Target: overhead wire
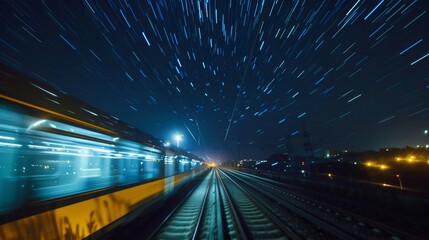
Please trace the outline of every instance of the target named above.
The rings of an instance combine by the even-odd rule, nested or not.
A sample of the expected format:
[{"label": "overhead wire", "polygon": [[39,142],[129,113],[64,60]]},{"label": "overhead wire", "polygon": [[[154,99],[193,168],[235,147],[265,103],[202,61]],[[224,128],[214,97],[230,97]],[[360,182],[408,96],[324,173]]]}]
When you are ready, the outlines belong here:
[{"label": "overhead wire", "polygon": [[[232,125],[234,116],[237,109],[238,102],[239,102],[242,91],[244,89],[244,85],[246,80],[246,76],[249,68],[252,61],[251,60],[253,57],[256,44],[258,38],[259,37],[255,36],[251,49],[248,63],[247,63],[239,86],[239,90],[237,94],[231,116],[228,121],[228,126],[226,130],[221,148],[218,153],[218,160],[221,155],[223,151],[224,145],[229,134],[231,126]],[[264,14],[265,16],[266,10],[268,8],[263,7],[266,5],[262,5],[263,11],[262,9],[262,14],[258,16],[258,25],[259,26],[255,29],[260,29],[263,21],[259,21],[261,19],[263,19]]]}]

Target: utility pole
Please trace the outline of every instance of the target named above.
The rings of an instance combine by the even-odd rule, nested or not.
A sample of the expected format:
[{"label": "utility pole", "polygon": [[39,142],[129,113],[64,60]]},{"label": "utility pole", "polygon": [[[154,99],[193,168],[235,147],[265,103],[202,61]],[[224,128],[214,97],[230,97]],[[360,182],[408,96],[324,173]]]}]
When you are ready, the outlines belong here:
[{"label": "utility pole", "polygon": [[[291,140],[290,136],[287,136],[286,139],[286,147],[289,158],[289,163],[290,161],[291,167],[295,164],[294,160],[292,147]],[[295,166],[292,167],[295,168]]]},{"label": "utility pole", "polygon": [[241,155],[240,143],[240,139],[238,136],[237,140],[238,150],[238,161],[240,161]]},{"label": "utility pole", "polygon": [[313,149],[311,142],[310,137],[306,129],[304,123],[303,126],[303,133],[304,141],[303,146],[306,153],[307,174],[309,177],[310,175],[310,162],[314,160],[314,156]]}]

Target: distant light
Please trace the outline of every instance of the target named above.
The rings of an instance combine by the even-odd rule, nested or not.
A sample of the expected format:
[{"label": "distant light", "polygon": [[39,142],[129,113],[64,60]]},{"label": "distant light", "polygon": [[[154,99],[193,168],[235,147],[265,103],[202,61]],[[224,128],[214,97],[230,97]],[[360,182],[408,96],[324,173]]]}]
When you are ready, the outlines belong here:
[{"label": "distant light", "polygon": [[95,116],[98,116],[98,114],[87,109],[81,107],[81,109]]},{"label": "distant light", "polygon": [[167,147],[170,146],[170,142],[165,142],[164,145],[165,146]]},{"label": "distant light", "polygon": [[45,122],[47,120],[39,120],[37,121],[30,126],[30,128],[35,127],[36,127],[41,124]]},{"label": "distant light", "polygon": [[0,136],[0,139],[11,140],[15,140],[15,138],[11,137],[4,136]]},{"label": "distant light", "polygon": [[37,85],[33,83],[30,83],[30,84],[43,91],[55,97],[57,97],[59,96],[55,94]]},{"label": "distant light", "polygon": [[182,139],[183,135],[179,134],[176,134],[174,137],[174,139],[176,142],[177,147],[180,147],[180,141],[182,141],[183,137]]},{"label": "distant light", "polygon": [[174,138],[177,142],[178,141],[182,140],[182,135],[175,135]]},{"label": "distant light", "polygon": [[424,134],[427,135],[428,134],[428,130],[426,130],[428,129],[424,130]]},{"label": "distant light", "polygon": [[297,135],[299,132],[299,130],[298,130],[294,132],[290,135],[292,136]]},{"label": "distant light", "polygon": [[11,143],[0,142],[0,146],[9,147],[14,147],[19,148],[23,146],[21,144],[17,144]]}]

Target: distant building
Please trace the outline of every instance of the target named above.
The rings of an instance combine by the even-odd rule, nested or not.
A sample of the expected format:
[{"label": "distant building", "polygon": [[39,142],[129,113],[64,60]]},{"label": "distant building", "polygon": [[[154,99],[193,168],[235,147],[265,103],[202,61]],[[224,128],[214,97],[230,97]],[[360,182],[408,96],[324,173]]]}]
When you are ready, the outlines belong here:
[{"label": "distant building", "polygon": [[241,159],[243,160],[239,160],[237,164],[237,167],[244,168],[254,169],[256,164],[258,163],[258,160],[250,159]]},{"label": "distant building", "polygon": [[272,155],[267,159],[253,160],[255,159],[244,159],[239,161],[237,165],[237,167],[244,168],[266,171],[285,172],[290,169],[296,169],[296,168],[301,165],[299,163],[294,161],[289,155],[289,154],[281,152],[279,152]]},{"label": "distant building", "polygon": [[331,158],[340,156],[346,153],[348,153],[351,151],[347,149],[328,149],[326,150],[325,151],[325,158]]}]

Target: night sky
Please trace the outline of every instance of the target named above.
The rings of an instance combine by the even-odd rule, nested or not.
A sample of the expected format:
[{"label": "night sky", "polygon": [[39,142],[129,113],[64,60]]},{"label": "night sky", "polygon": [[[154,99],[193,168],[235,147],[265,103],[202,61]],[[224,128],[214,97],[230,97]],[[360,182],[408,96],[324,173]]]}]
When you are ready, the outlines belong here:
[{"label": "night sky", "polygon": [[295,154],[303,152],[303,128],[308,131],[316,155],[324,153],[325,149],[348,149],[361,150],[428,143],[429,136],[424,136],[423,131],[429,127],[429,0],[420,0],[280,1],[211,0],[109,1],[84,0],[80,1],[13,1],[3,0],[0,4],[1,19],[0,58],[2,62],[96,107],[160,139],[172,141],[173,134],[182,133],[184,138],[181,147],[202,157],[208,157],[213,160],[237,158],[240,151],[241,158],[265,158],[276,152],[286,151],[286,141]]}]

